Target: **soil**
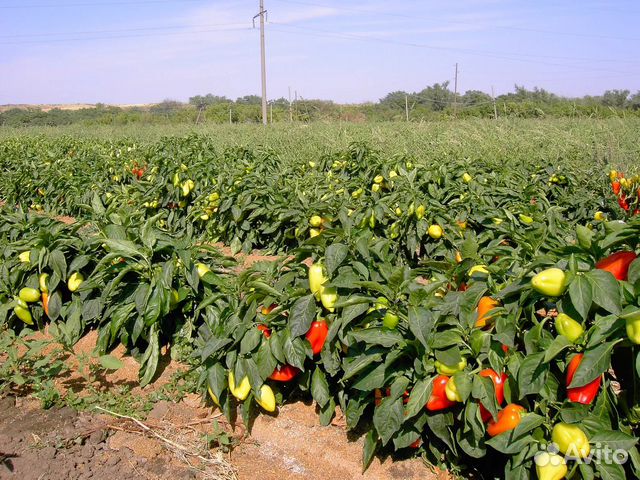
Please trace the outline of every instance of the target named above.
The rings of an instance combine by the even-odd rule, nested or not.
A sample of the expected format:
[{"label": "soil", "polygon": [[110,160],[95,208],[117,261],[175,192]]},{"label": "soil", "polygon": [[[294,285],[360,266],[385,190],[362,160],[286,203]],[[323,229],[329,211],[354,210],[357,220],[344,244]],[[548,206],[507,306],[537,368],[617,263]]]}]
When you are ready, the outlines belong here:
[{"label": "soil", "polygon": [[[219,412],[204,404],[200,395],[188,394],[179,403],[160,401],[140,424],[129,418],[122,418],[104,411],[77,412],[69,408],[42,410],[39,401],[25,397],[7,397],[0,399],[0,479],[126,479],[130,478],[153,479],[167,478],[182,479],[253,479],[259,477],[263,480],[314,479],[374,479],[378,480],[419,479],[435,480],[452,478],[446,473],[435,470],[418,459],[376,458],[363,476],[361,469],[363,438],[353,436],[347,432],[342,418],[338,415],[331,426],[320,427],[315,405],[301,401],[281,406],[275,415],[260,415],[255,419],[250,435],[242,424],[231,427]],[[119,346],[112,354],[124,363],[121,369],[98,377],[93,386],[101,390],[124,384],[131,386],[133,395],[145,396],[167,384],[174,373],[186,367],[171,360],[168,352],[163,352],[161,372],[154,382],[143,389],[138,386],[138,363]],[[90,354],[95,345],[95,332],[91,332],[76,344],[73,356],[67,358],[73,374],[57,380],[56,385],[61,393],[72,390],[81,394],[86,391],[86,381],[77,372],[77,357]],[[214,421],[233,439],[233,448],[226,454],[220,449],[209,449],[204,437],[214,432]],[[46,333],[37,333],[38,338],[47,338]]]},{"label": "soil", "polygon": [[[28,399],[7,397],[0,400],[0,479],[36,480],[81,479],[109,480],[134,478],[153,479],[253,479],[258,477],[264,480],[309,479],[377,479],[384,480],[407,479],[450,479],[446,473],[430,469],[418,459],[394,461],[390,458],[376,459],[365,474],[361,474],[362,439],[351,441],[342,427],[333,425],[326,427],[319,426],[314,407],[300,402],[283,406],[277,416],[262,415],[256,419],[251,435],[239,441],[239,445],[229,454],[208,450],[203,437],[211,432],[214,419],[225,425],[221,415],[201,406],[199,397],[193,395],[179,403],[159,402],[143,423],[155,433],[146,432],[131,420],[90,413],[79,413],[69,407],[41,410],[37,402]],[[243,426],[236,427],[236,435],[245,434]]]},{"label": "soil", "polygon": [[[107,480],[137,478],[153,478],[196,479],[196,471],[180,464],[167,453],[157,449],[150,449],[146,452],[135,452],[133,443],[113,441],[118,437],[109,435],[111,431],[106,427],[114,420],[106,416],[79,413],[68,407],[59,409],[41,410],[38,403],[21,398],[5,397],[0,402],[0,478],[28,480],[43,479],[86,479]],[[140,437],[136,443],[140,446]]]}]

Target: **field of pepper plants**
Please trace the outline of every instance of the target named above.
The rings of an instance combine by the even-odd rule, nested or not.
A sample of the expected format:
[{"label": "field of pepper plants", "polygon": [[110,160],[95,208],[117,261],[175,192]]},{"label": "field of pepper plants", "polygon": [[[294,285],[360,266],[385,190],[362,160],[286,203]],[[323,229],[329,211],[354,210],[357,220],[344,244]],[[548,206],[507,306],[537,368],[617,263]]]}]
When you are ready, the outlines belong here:
[{"label": "field of pepper plants", "polygon": [[[45,328],[71,346],[90,330],[98,330],[97,354],[106,355],[120,343],[141,363],[140,384],[154,382],[161,348],[168,345],[185,355],[199,374],[200,392],[232,421],[239,415],[247,426],[256,415],[271,414],[288,399],[311,398],[317,405],[320,424],[328,425],[339,408],[351,430],[365,436],[363,470],[377,454],[410,452],[452,472],[481,478],[538,479],[585,478],[619,479],[640,477],[640,455],[637,449],[640,418],[640,158],[637,121],[577,121],[566,120],[408,125],[279,127],[266,132],[257,127],[204,131],[184,135],[111,137],[4,132],[0,141],[0,200],[0,336],[18,338]],[[240,269],[232,255],[256,249],[281,259]],[[27,382],[32,365],[25,369],[0,367],[0,386]],[[75,223],[60,222],[60,216],[73,216]]]}]

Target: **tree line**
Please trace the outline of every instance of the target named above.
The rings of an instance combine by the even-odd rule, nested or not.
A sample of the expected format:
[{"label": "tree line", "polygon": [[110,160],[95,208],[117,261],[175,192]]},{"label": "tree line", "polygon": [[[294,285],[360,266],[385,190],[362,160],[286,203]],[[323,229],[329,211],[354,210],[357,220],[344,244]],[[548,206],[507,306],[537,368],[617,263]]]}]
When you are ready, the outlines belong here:
[{"label": "tree line", "polygon": [[[573,98],[563,97],[537,87],[530,90],[516,84],[514,91],[495,97],[478,90],[469,90],[462,94],[453,94],[448,81],[431,85],[418,92],[397,91],[389,93],[377,102],[360,104],[339,104],[332,101],[300,99],[291,103],[285,97],[269,101],[269,118],[274,122],[294,121],[299,122],[328,121],[347,121],[351,122],[384,121],[424,121],[448,118],[467,117],[489,118],[498,117],[538,118],[551,117],[585,117],[604,118],[617,116],[640,115],[640,91],[633,94],[628,90],[607,90],[602,95]],[[157,104],[145,107],[121,107],[98,104],[93,108],[74,110],[53,109],[46,112],[35,108],[12,108],[0,113],[0,126],[53,126],[79,123],[90,125],[123,125],[135,123],[163,124],[184,123],[259,123],[261,119],[261,96],[249,95],[232,100],[224,96],[208,94],[192,96],[187,103],[173,100],[165,100]]]}]

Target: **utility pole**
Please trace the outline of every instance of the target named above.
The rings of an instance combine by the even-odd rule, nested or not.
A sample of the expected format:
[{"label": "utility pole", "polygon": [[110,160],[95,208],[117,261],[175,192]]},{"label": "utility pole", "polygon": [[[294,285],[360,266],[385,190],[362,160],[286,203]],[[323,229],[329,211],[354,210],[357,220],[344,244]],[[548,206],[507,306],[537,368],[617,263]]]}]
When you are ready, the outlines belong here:
[{"label": "utility pole", "polygon": [[288,95],[289,100],[289,121],[292,122],[293,120],[292,102],[291,93],[291,88],[290,85],[288,90],[289,96]]},{"label": "utility pole", "polygon": [[496,119],[497,121],[498,116],[497,109],[494,92],[494,88],[492,85],[491,90],[491,94],[493,103],[494,115],[494,119]]},{"label": "utility pole", "polygon": [[262,94],[262,114],[263,124],[267,125],[267,98],[266,75],[265,37],[265,16],[267,12],[264,8],[264,0],[260,0],[259,4],[260,12],[253,18],[255,27],[255,19],[260,16],[260,35],[261,57],[261,72]]},{"label": "utility pole", "polygon": [[232,122],[232,110],[230,106],[229,111],[229,123],[231,126]]},{"label": "utility pole", "polygon": [[456,63],[455,65],[455,69],[454,90],[454,103],[453,107],[454,111],[454,116],[457,116],[457,101],[458,81],[458,63]]},{"label": "utility pole", "polygon": [[405,112],[406,120],[408,123],[409,119],[409,115],[408,100],[408,95],[405,94]]}]

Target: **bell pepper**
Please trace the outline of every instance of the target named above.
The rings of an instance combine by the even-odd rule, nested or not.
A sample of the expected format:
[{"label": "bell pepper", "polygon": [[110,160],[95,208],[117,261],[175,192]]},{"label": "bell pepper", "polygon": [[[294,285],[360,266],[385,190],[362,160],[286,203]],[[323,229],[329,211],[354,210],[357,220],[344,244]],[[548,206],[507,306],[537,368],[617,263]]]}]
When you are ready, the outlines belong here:
[{"label": "bell pepper", "polygon": [[300,370],[290,365],[286,364],[281,366],[277,366],[274,370],[269,379],[276,381],[283,382],[288,382],[295,378],[299,374]]},{"label": "bell pepper", "polygon": [[229,388],[232,394],[236,398],[241,401],[245,400],[248,396],[251,390],[251,386],[249,380],[247,376],[244,377],[240,383],[240,385],[236,386],[233,371],[230,371],[228,380]]},{"label": "bell pepper", "polygon": [[529,225],[533,223],[534,221],[534,219],[530,216],[525,215],[523,214],[519,214],[519,220],[523,223]]},{"label": "bell pepper", "polygon": [[574,356],[567,367],[566,381],[567,389],[567,397],[570,401],[587,405],[590,405],[597,396],[601,383],[602,376],[600,376],[591,382],[583,386],[579,387],[568,388],[573,378],[575,373],[583,359],[584,355],[580,353]]},{"label": "bell pepper", "polygon": [[256,401],[265,411],[270,412],[274,412],[276,409],[276,401],[275,396],[273,391],[269,385],[263,384],[260,389],[259,393],[255,397]]},{"label": "bell pepper", "polygon": [[489,273],[488,269],[487,269],[486,265],[476,265],[472,267],[468,270],[468,275],[471,279],[472,276],[480,274],[484,275],[488,275]]},{"label": "bell pepper", "polygon": [[508,404],[505,408],[498,412],[497,420],[490,420],[487,426],[487,433],[492,437],[514,429],[520,424],[522,413],[526,411],[524,407],[516,404]]},{"label": "bell pepper", "polygon": [[557,297],[562,295],[566,289],[566,276],[565,272],[558,268],[550,268],[545,270],[544,270],[534,276],[531,280],[531,285],[534,290],[546,296]]},{"label": "bell pepper", "polygon": [[615,196],[619,195],[621,190],[621,183],[617,180],[616,180],[612,182],[612,189]]},{"label": "bell pepper", "polygon": [[630,316],[626,318],[626,330],[628,337],[632,342],[636,344],[640,344],[640,312],[636,312],[635,314]]},{"label": "bell pepper", "polygon": [[459,371],[463,370],[467,365],[467,361],[465,357],[462,357],[461,361],[456,365],[447,365],[439,361],[435,361],[435,366],[438,374],[443,375],[450,376],[454,374]]},{"label": "bell pepper", "polygon": [[314,215],[310,218],[309,223],[310,225],[317,228],[322,226],[322,217],[321,217],[317,215]]},{"label": "bell pepper", "polygon": [[70,292],[74,292],[77,291],[84,281],[84,277],[81,273],[77,272],[73,272],[75,273],[71,274],[68,280],[67,285]]},{"label": "bell pepper", "polygon": [[271,334],[271,329],[265,325],[263,324],[259,324],[258,326],[257,324],[257,329],[262,332],[264,337],[266,338],[270,338]]},{"label": "bell pepper", "polygon": [[556,331],[561,335],[567,338],[571,343],[575,343],[584,333],[584,327],[578,322],[565,313],[559,313],[555,320]]},{"label": "bell pepper", "polygon": [[42,295],[42,306],[44,311],[47,316],[49,316],[49,295],[47,292],[43,292]]},{"label": "bell pepper", "polygon": [[214,404],[219,407],[220,406],[219,399],[212,390],[211,387],[207,387],[208,391],[209,394]]},{"label": "bell pepper", "polygon": [[317,298],[321,298],[320,297],[324,288],[323,285],[328,279],[324,276],[324,267],[322,263],[318,262],[310,266],[308,273],[310,290]]},{"label": "bell pepper", "polygon": [[560,452],[566,455],[577,458],[584,458],[588,456],[590,452],[590,448],[589,441],[584,431],[576,425],[564,423],[560,422],[554,426],[552,432],[552,440],[557,446]]},{"label": "bell pepper", "polygon": [[436,224],[432,225],[430,225],[427,231],[428,235],[433,239],[437,240],[441,238],[443,235],[443,231],[442,227]]},{"label": "bell pepper", "polygon": [[261,311],[262,315],[268,315],[278,306],[275,303],[268,306],[269,307],[263,306],[262,305]]},{"label": "bell pepper", "polygon": [[439,411],[454,406],[456,402],[451,401],[447,398],[446,391],[446,387],[450,377],[443,375],[438,375],[433,381],[433,387],[431,395],[425,407],[430,411]]},{"label": "bell pepper", "polygon": [[18,305],[17,304],[14,308],[14,312],[18,318],[24,322],[25,324],[32,325],[34,324],[32,316],[28,308]]},{"label": "bell pepper", "polygon": [[392,330],[396,328],[399,322],[399,316],[389,310],[388,309],[383,318],[383,326],[388,329]]},{"label": "bell pepper", "polygon": [[338,299],[337,289],[334,287],[324,287],[321,291],[320,298],[322,305],[330,312],[335,312],[335,305]]},{"label": "bell pepper", "polygon": [[445,393],[448,400],[452,402],[462,402],[463,400],[456,386],[454,377],[450,377],[445,387]]},{"label": "bell pepper", "polygon": [[19,254],[19,260],[23,263],[30,263],[30,251],[24,251]]},{"label": "bell pepper", "polygon": [[326,321],[321,320],[319,321],[313,321],[309,330],[306,335],[306,339],[308,340],[311,345],[314,356],[321,352],[326,340],[328,333],[328,326]]},{"label": "bell pepper", "polygon": [[40,291],[44,293],[48,293],[48,284],[49,274],[45,273],[43,273],[39,275],[39,287]]},{"label": "bell pepper", "polygon": [[634,252],[626,251],[620,251],[622,252],[617,252],[601,260],[596,263],[596,268],[602,270],[612,273],[617,280],[626,281],[628,277],[628,272],[630,264],[638,257]]},{"label": "bell pepper", "polygon": [[485,296],[480,299],[477,309],[477,317],[476,321],[475,326],[479,328],[483,328],[490,325],[493,315],[489,315],[488,311],[489,312],[494,309],[499,307],[500,303],[496,300],[488,296]]},{"label": "bell pepper", "polygon": [[206,265],[202,263],[197,263],[196,265],[197,271],[199,278],[203,278],[207,273],[211,272],[211,269]]},{"label": "bell pepper", "polygon": [[[508,377],[506,373],[498,374],[494,369],[484,369],[479,374],[480,376],[489,378],[493,381],[497,403],[500,407],[504,401],[504,386]],[[492,419],[492,414],[480,402],[479,408],[482,421],[485,423]]]},{"label": "bell pepper", "polygon": [[32,303],[40,300],[41,295],[39,290],[34,288],[24,287],[19,292],[19,298],[24,301],[28,303]]},{"label": "bell pepper", "polygon": [[560,455],[553,453],[545,452],[541,452],[535,455],[534,460],[536,464],[536,471],[538,480],[560,480],[564,478],[568,471],[566,460]]}]

